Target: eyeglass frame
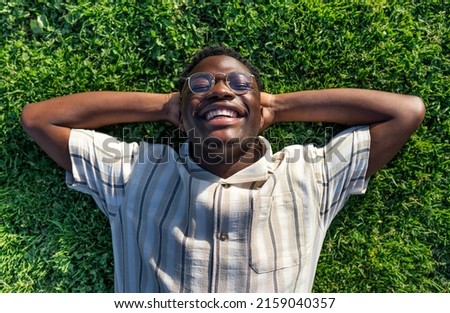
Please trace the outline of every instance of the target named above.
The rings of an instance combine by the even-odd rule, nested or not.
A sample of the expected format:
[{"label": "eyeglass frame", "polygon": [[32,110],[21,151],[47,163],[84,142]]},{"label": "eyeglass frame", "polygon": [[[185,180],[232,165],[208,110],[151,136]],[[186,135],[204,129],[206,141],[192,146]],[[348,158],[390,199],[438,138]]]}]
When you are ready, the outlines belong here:
[{"label": "eyeglass frame", "polygon": [[[218,74],[222,74],[225,84],[230,91],[237,95],[242,95],[246,94],[249,90],[254,89],[253,85],[257,82],[254,75],[250,73],[243,71],[234,71],[227,73],[227,74],[219,72],[220,73],[213,74],[209,72],[200,72],[194,73],[187,77],[182,78],[187,81],[187,84],[191,92],[196,95],[205,95],[211,92],[215,85],[216,85],[217,77]],[[245,74],[251,78],[252,87],[249,88],[242,92],[236,92],[236,90],[232,88],[229,84],[228,76],[234,73]],[[191,81],[192,76],[197,75],[199,74],[206,74],[212,79],[210,80],[212,83],[208,91],[204,92],[196,92],[192,90],[190,79]],[[185,86],[182,90],[184,91]]]}]

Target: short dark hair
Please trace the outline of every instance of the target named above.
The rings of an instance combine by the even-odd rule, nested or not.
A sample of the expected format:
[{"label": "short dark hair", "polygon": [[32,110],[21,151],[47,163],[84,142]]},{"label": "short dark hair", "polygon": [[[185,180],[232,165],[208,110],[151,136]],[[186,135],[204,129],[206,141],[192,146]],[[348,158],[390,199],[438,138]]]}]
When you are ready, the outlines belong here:
[{"label": "short dark hair", "polygon": [[244,64],[250,71],[252,75],[254,75],[256,83],[257,83],[259,90],[262,90],[262,84],[260,78],[259,70],[252,64],[247,60],[241,56],[239,52],[231,48],[226,47],[219,45],[211,45],[213,46],[208,46],[199,51],[192,59],[190,64],[187,65],[183,71],[178,81],[177,88],[181,94],[185,80],[189,75],[194,68],[204,59],[211,56],[225,55],[233,58]]}]

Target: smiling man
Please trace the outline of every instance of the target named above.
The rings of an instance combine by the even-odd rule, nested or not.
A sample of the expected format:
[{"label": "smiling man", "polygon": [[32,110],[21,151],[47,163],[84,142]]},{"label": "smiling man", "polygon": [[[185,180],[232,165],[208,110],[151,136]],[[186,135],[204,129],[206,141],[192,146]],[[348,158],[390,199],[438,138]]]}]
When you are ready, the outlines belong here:
[{"label": "smiling man", "polygon": [[[425,111],[422,101],[417,97],[370,90],[340,89],[305,91],[274,95],[262,92],[258,72],[234,50],[218,46],[205,48],[197,54],[180,79],[178,93],[164,94],[113,92],[94,92],[71,95],[27,105],[22,113],[22,123],[25,129],[50,157],[67,170],[66,182],[71,188],[90,194],[110,221],[115,261],[115,291],[120,292],[311,292],[320,251],[327,229],[350,195],[364,193],[370,176],[394,157],[422,121]],[[258,134],[274,123],[287,121],[340,123],[349,127],[322,147],[307,145],[289,146],[273,154],[270,143]],[[94,130],[106,125],[143,121],[170,121],[186,132],[189,139],[182,145],[179,152],[164,144],[124,143]],[[111,148],[121,152],[111,159]]]},{"label": "smiling man", "polygon": [[[191,155],[200,166],[218,176],[225,178],[230,176],[257,160],[262,156],[257,136],[261,130],[264,122],[260,100],[260,83],[256,72],[251,65],[247,66],[234,57],[226,55],[214,55],[203,59],[194,67],[186,70],[185,74],[193,74],[185,79],[181,79],[180,85],[182,87],[180,128],[189,134],[191,145]],[[250,67],[254,73],[252,75]]]}]

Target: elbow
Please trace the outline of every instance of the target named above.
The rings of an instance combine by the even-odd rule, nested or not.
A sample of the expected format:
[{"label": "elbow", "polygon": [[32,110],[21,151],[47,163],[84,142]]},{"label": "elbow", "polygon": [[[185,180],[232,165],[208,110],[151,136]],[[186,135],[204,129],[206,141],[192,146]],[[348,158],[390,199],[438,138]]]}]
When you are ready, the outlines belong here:
[{"label": "elbow", "polygon": [[426,109],[423,101],[420,97],[416,96],[411,96],[407,95],[409,96],[404,96],[403,101],[401,106],[399,106],[394,119],[398,121],[405,132],[411,134],[415,132],[419,127],[425,117]]},{"label": "elbow", "polygon": [[31,104],[27,104],[23,109],[20,116],[20,122],[22,126],[27,132],[35,126],[32,126],[36,123],[36,119],[33,113],[32,105]]},{"label": "elbow", "polygon": [[411,125],[414,129],[414,130],[418,128],[422,122],[424,118],[426,113],[426,109],[425,105],[423,101],[420,97],[415,96],[411,96],[410,98],[409,105],[409,111],[408,109],[409,114],[409,118]]},{"label": "elbow", "polygon": [[29,128],[32,123],[33,120],[32,115],[29,108],[30,104],[27,104],[23,109],[20,116],[20,122],[23,128],[26,130]]},{"label": "elbow", "polygon": [[39,113],[36,109],[36,105],[34,104],[27,104],[23,109],[20,116],[20,122],[25,131],[30,135],[31,135],[35,132],[40,129],[45,122],[44,117],[41,115]]}]

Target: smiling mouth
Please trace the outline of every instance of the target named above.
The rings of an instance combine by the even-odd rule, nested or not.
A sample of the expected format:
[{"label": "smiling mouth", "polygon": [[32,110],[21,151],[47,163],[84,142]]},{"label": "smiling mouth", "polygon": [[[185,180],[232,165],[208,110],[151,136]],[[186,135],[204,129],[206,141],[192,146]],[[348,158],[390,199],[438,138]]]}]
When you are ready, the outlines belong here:
[{"label": "smiling mouth", "polygon": [[204,114],[204,118],[208,121],[218,118],[238,118],[242,117],[239,113],[233,110],[229,109],[215,109],[210,111],[209,111]]}]

